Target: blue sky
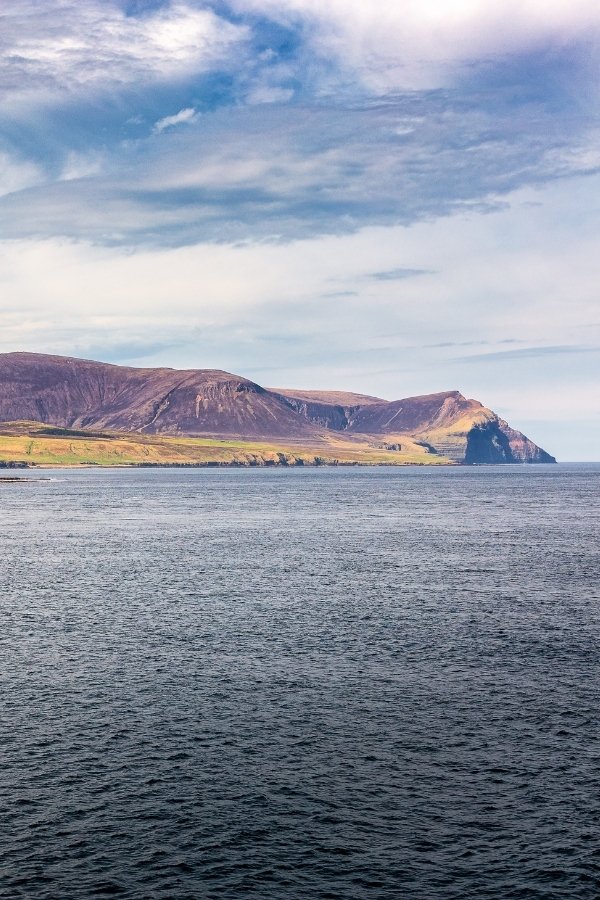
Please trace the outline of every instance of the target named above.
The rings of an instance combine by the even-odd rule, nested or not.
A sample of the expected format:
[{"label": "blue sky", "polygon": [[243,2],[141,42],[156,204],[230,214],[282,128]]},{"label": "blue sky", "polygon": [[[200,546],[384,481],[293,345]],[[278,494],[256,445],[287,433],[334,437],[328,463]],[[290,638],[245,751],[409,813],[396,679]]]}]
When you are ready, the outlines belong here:
[{"label": "blue sky", "polygon": [[220,0],[214,3],[149,0],[4,0],[0,14],[0,352],[21,349],[78,355],[127,364],[225,368],[269,385],[359,390],[390,398],[455,388],[486,403],[562,459],[600,459],[600,334],[598,213],[600,202],[600,6],[590,0],[379,0]]}]

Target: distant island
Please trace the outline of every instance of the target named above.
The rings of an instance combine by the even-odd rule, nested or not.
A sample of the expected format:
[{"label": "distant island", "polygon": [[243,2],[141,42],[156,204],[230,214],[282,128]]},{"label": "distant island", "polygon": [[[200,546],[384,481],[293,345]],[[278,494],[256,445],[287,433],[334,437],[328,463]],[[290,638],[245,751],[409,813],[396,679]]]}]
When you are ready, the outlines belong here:
[{"label": "distant island", "polygon": [[219,370],[178,370],[167,368],[134,368],[66,357],[18,352],[0,355],[0,467],[79,465],[301,466],[306,465],[468,465],[510,463],[555,463],[553,457],[476,400],[468,399],[455,390],[392,401],[350,392],[265,388],[245,378]]}]

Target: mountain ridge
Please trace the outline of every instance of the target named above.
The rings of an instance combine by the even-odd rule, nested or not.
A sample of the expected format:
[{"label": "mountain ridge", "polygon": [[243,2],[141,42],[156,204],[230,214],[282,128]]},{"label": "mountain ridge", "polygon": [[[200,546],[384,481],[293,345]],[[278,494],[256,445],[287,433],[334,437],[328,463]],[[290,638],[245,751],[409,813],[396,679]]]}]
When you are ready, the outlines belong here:
[{"label": "mountain ridge", "polygon": [[451,462],[467,464],[510,462],[555,462],[553,457],[477,400],[468,399],[456,390],[389,401],[353,392],[319,390],[269,389],[241,376],[218,369],[137,368],[90,360],[24,352],[0,354],[0,422],[31,421],[62,428],[181,437],[205,437],[213,439],[267,440],[318,448],[337,440],[374,447],[422,447],[424,455],[438,454]]}]

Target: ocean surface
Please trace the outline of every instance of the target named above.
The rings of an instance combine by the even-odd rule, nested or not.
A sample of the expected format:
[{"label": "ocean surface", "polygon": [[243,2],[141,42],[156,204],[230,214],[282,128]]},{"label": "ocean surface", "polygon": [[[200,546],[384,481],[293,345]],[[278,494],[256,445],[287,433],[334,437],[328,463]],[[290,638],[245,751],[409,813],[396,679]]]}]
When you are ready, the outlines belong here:
[{"label": "ocean surface", "polygon": [[406,898],[455,900],[600,898],[600,464],[529,467],[324,469],[44,471],[50,481],[0,485],[1,530],[0,581],[0,897],[72,900],[91,898],[311,898]]}]

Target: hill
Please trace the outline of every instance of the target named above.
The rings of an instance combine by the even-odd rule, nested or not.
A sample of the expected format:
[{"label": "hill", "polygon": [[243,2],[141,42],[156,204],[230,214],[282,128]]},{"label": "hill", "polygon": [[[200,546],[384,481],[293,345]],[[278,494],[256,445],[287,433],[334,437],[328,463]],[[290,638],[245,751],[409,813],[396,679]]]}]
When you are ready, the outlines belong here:
[{"label": "hill", "polygon": [[[466,399],[457,390],[392,401],[350,392],[267,389],[243,377],[219,370],[178,370],[167,368],[132,368],[73,358],[27,353],[0,354],[0,423],[14,423],[2,439],[25,437],[39,424],[63,429],[60,434],[36,433],[36,440],[65,440],[65,430],[82,432],[87,440],[108,440],[114,449],[115,434],[145,448],[161,444],[141,438],[204,438],[205,449],[210,441],[248,444],[260,444],[264,451],[331,460],[369,462],[374,454],[396,464],[413,461],[466,463],[555,462],[552,457],[478,401]],[[164,442],[159,456],[164,457]]]}]

